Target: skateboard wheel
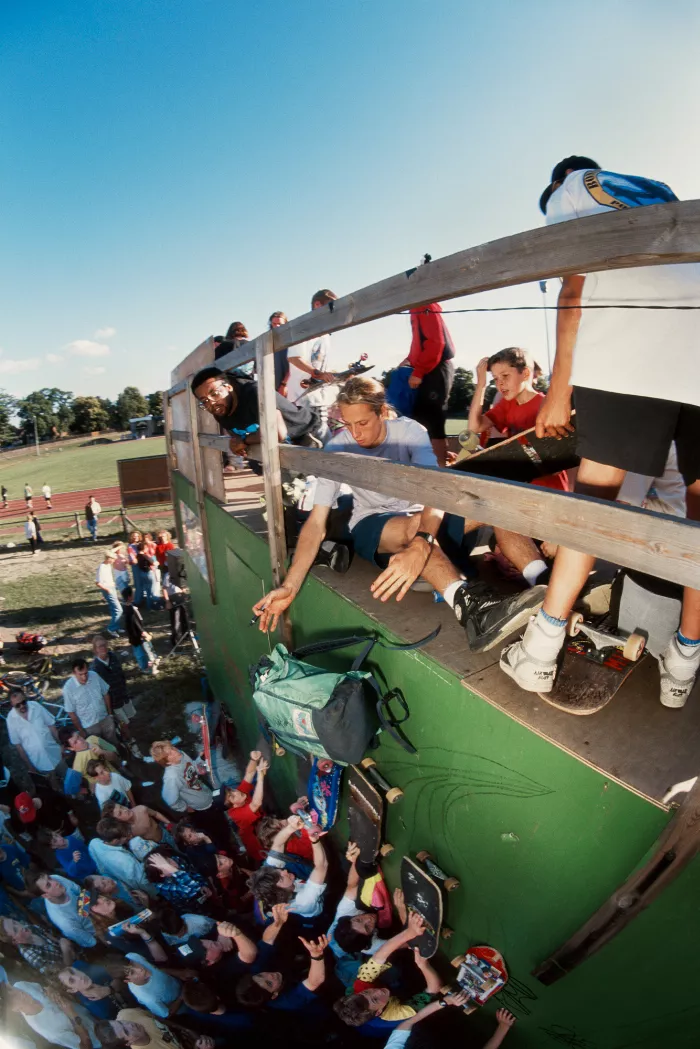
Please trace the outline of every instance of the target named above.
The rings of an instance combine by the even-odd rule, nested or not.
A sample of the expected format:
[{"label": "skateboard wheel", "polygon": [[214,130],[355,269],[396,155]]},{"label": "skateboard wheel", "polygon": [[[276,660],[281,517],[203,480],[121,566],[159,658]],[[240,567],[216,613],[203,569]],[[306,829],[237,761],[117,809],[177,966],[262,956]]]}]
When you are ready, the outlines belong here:
[{"label": "skateboard wheel", "polygon": [[445,879],[444,886],[446,891],[450,892],[454,891],[459,888],[460,884],[459,879],[453,877],[449,877]]},{"label": "skateboard wheel", "polygon": [[402,789],[398,787],[392,787],[386,794],[386,800],[388,804],[393,804],[399,801],[404,795],[404,793]]},{"label": "skateboard wheel", "polygon": [[569,617],[567,624],[567,633],[571,636],[576,636],[579,632],[580,625],[584,620],[584,616],[579,612],[573,612]]},{"label": "skateboard wheel", "polygon": [[443,926],[441,932],[441,937],[444,939],[448,939],[452,937],[455,931],[446,926]]},{"label": "skateboard wheel", "polygon": [[430,858],[430,854],[427,850],[422,850],[416,854],[417,859],[421,862],[425,862],[426,860]]},{"label": "skateboard wheel", "polygon": [[376,767],[376,762],[371,758],[365,758],[361,761],[360,766],[361,768],[366,769]]},{"label": "skateboard wheel", "polygon": [[276,745],[275,748],[275,753],[277,757],[284,757],[286,754],[286,749],[278,745]]},{"label": "skateboard wheel", "polygon": [[461,954],[454,957],[451,961],[451,966],[458,970],[465,960],[465,955]]},{"label": "skateboard wheel", "polygon": [[387,843],[380,848],[380,854],[383,858],[387,856],[394,852],[394,845]]},{"label": "skateboard wheel", "polygon": [[646,642],[645,638],[641,635],[633,633],[627,638],[623,647],[623,654],[626,659],[635,662],[640,659],[645,649]]}]

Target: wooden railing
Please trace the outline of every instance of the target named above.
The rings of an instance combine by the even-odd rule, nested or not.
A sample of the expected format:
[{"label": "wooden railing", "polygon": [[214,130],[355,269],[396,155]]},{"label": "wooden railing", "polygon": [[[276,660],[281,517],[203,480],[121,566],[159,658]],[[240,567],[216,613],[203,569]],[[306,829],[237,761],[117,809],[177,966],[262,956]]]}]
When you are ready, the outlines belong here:
[{"label": "wooden railing", "polygon": [[[357,484],[536,537],[560,543],[669,580],[700,589],[700,524],[586,497],[435,468],[405,466],[346,453],[331,454],[277,444],[273,354],[305,340],[432,302],[559,276],[613,269],[700,261],[700,201],[686,201],[590,217],[521,233],[451,255],[389,278],[333,302],[258,337],[215,363],[224,370],[255,359],[258,378],[262,447],[273,579],[280,580],[286,557],[280,483],[280,467]],[[191,429],[172,430],[169,445],[172,464],[178,465],[177,444],[195,459],[194,481],[203,510],[201,457],[228,446],[226,438],[198,430],[192,395],[186,380],[179,380],[166,395],[170,405],[179,396],[190,398]],[[172,409],[165,415],[172,423]]]}]

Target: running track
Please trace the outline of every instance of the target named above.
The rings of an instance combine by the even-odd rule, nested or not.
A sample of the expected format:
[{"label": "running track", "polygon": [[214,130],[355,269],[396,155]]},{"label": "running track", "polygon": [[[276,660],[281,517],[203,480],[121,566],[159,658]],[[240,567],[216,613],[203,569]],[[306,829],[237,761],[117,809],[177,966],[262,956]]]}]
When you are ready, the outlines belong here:
[{"label": "running track", "polygon": [[[119,485],[113,486],[65,492],[55,492],[52,496],[52,510],[47,509],[45,500],[40,491],[34,490],[33,505],[34,512],[39,518],[53,514],[78,511],[84,520],[84,508],[89,498],[92,494],[100,504],[103,512],[112,509],[118,509],[121,504],[121,497]],[[7,510],[0,509],[0,523],[21,517],[25,519],[27,511],[25,501],[20,499],[9,500]]]}]

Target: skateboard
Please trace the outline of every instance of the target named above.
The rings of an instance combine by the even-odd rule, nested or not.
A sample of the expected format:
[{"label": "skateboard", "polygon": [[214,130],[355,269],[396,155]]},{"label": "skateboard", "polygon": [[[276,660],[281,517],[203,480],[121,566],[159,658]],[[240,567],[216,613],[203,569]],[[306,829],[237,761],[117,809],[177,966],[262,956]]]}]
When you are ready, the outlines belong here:
[{"label": "skateboard", "polygon": [[645,638],[640,634],[620,635],[605,629],[607,618],[597,625],[587,621],[581,613],[573,612],[567,623],[568,639],[552,692],[539,694],[540,698],[556,708],[575,715],[589,715],[600,711],[615,695],[644,656]]},{"label": "skateboard", "polygon": [[403,789],[396,787],[392,787],[381,774],[378,769],[375,761],[371,758],[365,758],[361,761],[360,765],[367,779],[371,781],[378,790],[382,791],[388,804],[394,804],[400,800],[404,795]]},{"label": "skateboard", "polygon": [[432,858],[429,852],[424,850],[417,853],[417,858],[433,878],[443,883],[445,891],[451,892],[459,888],[460,884],[459,880],[446,874],[435,862]]},{"label": "skateboard", "polygon": [[342,767],[329,759],[314,757],[312,763],[307,786],[307,794],[311,811],[316,814],[318,826],[323,830],[328,830],[334,825],[337,815],[338,805],[342,780]]},{"label": "skateboard", "polygon": [[422,957],[429,958],[435,954],[438,948],[440,937],[449,938],[452,934],[452,930],[443,925],[443,898],[441,888],[423,866],[404,855],[401,865],[401,884],[404,894],[407,911],[419,913],[426,923],[426,929],[420,937],[411,942],[411,946],[417,946]]},{"label": "skateboard", "polygon": [[502,955],[496,949],[486,946],[476,946],[469,948],[466,954],[455,957],[450,964],[458,970],[457,980],[460,990],[468,994],[470,1001],[462,1008],[466,1014],[473,1012],[493,995],[502,989],[508,981],[508,974]]},{"label": "skateboard", "polygon": [[374,365],[367,365],[363,362],[367,361],[368,356],[365,352],[358,360],[350,364],[346,370],[335,373],[332,382],[327,382],[311,377],[301,382],[302,387],[304,391],[297,400],[303,399],[307,394],[318,390],[326,386],[331,386],[345,381],[349,378],[354,376],[363,374],[374,368]]},{"label": "skateboard", "polygon": [[359,860],[363,863],[373,864],[379,855],[386,856],[393,852],[393,846],[387,843],[382,844],[383,832],[384,804],[382,796],[370,782],[362,770],[356,766],[350,766],[348,771],[349,775],[349,800],[348,817],[350,830],[349,838],[357,844],[360,850]]},{"label": "skateboard", "polygon": [[460,434],[459,441],[464,448],[457,461],[451,468],[460,471],[495,477],[499,479],[529,483],[539,478],[578,466],[579,458],[576,453],[576,432],[561,438],[548,437],[536,438],[534,427],[500,441],[484,449],[469,454],[469,435]]}]

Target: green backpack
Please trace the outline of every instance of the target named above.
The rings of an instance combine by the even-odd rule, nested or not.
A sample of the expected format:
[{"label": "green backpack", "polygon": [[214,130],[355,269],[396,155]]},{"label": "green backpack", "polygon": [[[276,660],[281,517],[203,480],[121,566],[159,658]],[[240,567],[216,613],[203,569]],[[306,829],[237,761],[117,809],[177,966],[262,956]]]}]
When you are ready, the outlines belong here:
[{"label": "green backpack", "polygon": [[[290,654],[283,644],[276,645],[271,655],[262,657],[250,670],[253,698],[261,717],[263,731],[274,736],[281,745],[294,752],[330,759],[341,764],[354,764],[359,762],[383,728],[407,751],[415,753],[415,749],[403,736],[398,727],[410,716],[404,696],[398,688],[383,694],[372,673],[359,669],[376,643],[389,650],[413,651],[437,637],[440,625],[432,633],[414,643],[391,645],[376,637],[358,636],[309,644]],[[305,662],[303,657],[352,646],[362,643],[363,647],[348,672],[340,673],[326,670]],[[391,710],[392,699],[401,706],[401,716],[397,718]]]}]

